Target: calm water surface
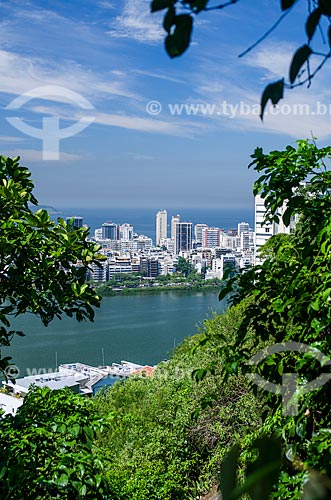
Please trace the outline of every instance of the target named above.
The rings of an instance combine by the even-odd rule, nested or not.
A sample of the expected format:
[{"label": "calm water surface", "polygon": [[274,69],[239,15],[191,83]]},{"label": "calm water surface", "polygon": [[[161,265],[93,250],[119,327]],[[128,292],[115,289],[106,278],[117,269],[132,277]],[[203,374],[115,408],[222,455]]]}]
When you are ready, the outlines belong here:
[{"label": "calm water surface", "polygon": [[33,316],[27,315],[15,321],[15,327],[20,328],[26,333],[26,337],[14,339],[10,348],[3,349],[3,355],[11,355],[21,374],[26,375],[26,369],[55,369],[57,356],[58,364],[78,361],[94,365],[102,365],[102,348],[106,364],[127,360],[142,364],[154,364],[168,357],[173,349],[174,343],[178,344],[182,339],[195,333],[204,320],[212,315],[212,311],[220,312],[224,311],[224,305],[218,301],[217,290],[213,293],[163,292],[153,295],[141,295],[106,297],[102,300],[101,308],[97,310],[94,322],[78,323],[72,319],[56,320],[46,328]]}]

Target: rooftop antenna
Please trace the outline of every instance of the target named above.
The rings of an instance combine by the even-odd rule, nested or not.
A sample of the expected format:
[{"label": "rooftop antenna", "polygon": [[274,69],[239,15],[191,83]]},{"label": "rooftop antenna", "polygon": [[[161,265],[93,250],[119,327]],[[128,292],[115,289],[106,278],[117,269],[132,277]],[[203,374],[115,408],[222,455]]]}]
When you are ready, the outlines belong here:
[{"label": "rooftop antenna", "polygon": [[56,350],[55,355],[55,371],[59,370],[58,369],[58,354]]},{"label": "rooftop antenna", "polygon": [[102,366],[105,366],[104,352],[104,348],[102,347],[101,351],[102,349],[102,364],[103,362]]}]

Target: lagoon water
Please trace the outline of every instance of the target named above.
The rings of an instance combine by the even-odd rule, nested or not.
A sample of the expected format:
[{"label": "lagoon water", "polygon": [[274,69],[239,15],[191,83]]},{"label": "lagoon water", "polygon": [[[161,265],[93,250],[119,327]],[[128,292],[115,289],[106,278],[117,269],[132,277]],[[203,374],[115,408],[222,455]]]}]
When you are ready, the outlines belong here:
[{"label": "lagoon water", "polygon": [[182,339],[195,333],[206,318],[211,317],[212,311],[221,312],[225,309],[224,303],[219,303],[217,289],[214,293],[180,292],[161,292],[157,294],[107,297],[103,298],[101,308],[96,310],[95,321],[79,323],[72,319],[55,320],[46,328],[30,314],[12,322],[13,327],[24,330],[26,336],[22,338],[18,337],[13,340],[10,348],[3,348],[2,356],[11,355],[22,376],[32,371],[43,369],[47,371],[55,368],[57,358],[58,364],[78,361],[96,366],[103,364],[102,351],[103,349],[105,364],[127,360],[141,364],[155,364],[171,355],[174,345],[179,343]]}]

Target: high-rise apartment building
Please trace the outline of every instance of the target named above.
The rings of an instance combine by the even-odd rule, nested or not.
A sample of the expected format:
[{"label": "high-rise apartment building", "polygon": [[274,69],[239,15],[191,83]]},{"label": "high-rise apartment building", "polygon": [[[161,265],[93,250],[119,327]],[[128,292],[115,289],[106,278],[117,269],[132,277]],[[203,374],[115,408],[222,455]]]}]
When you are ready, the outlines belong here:
[{"label": "high-rise apartment building", "polygon": [[264,204],[264,200],[259,194],[255,198],[255,259],[256,263],[259,263],[258,254],[259,249],[267,242],[269,238],[277,232],[275,223],[267,222],[269,223],[264,223],[265,213],[266,215],[266,209]]},{"label": "high-rise apartment building", "polygon": [[167,238],[167,211],[165,210],[159,210],[156,215],[156,246],[160,246],[161,240]]},{"label": "high-rise apartment building", "polygon": [[241,232],[240,237],[240,250],[245,251],[249,250],[250,248],[250,234],[247,230],[247,232]]},{"label": "high-rise apartment building", "polygon": [[208,248],[213,248],[220,247],[220,242],[221,232],[219,228],[212,227],[208,227],[203,229],[202,234],[202,241],[203,247]]},{"label": "high-rise apartment building", "polygon": [[192,222],[178,222],[176,225],[175,251],[178,255],[180,251],[187,252],[192,249]]},{"label": "high-rise apartment building", "polygon": [[202,243],[203,241],[203,230],[207,228],[208,228],[207,224],[202,224],[200,223],[195,225],[194,232],[196,242]]},{"label": "high-rise apartment building", "polygon": [[133,238],[133,226],[129,224],[125,223],[126,224],[122,224],[119,229],[120,235],[120,239],[125,241],[132,240]]},{"label": "high-rise apartment building", "polygon": [[119,238],[119,229],[118,225],[114,223],[109,221],[102,224],[102,239],[118,240]]},{"label": "high-rise apartment building", "polygon": [[176,238],[176,224],[180,222],[180,215],[177,214],[176,216],[172,216],[171,223],[171,237],[175,242]]},{"label": "high-rise apartment building", "polygon": [[245,222],[240,222],[242,223],[238,223],[238,236],[240,237],[242,233],[244,233],[249,232],[250,228],[249,227],[249,223]]},{"label": "high-rise apartment building", "polygon": [[265,223],[264,221],[266,213],[266,208],[264,203],[264,199],[258,194],[255,198],[255,264],[259,264],[261,261],[259,258],[258,253],[259,249],[274,235],[280,233],[290,234],[293,230],[296,222],[295,218],[292,219],[289,226],[285,226],[282,220],[282,217],[286,209],[286,203],[282,204],[284,205],[278,209],[279,220],[279,224],[273,222],[269,222]]}]

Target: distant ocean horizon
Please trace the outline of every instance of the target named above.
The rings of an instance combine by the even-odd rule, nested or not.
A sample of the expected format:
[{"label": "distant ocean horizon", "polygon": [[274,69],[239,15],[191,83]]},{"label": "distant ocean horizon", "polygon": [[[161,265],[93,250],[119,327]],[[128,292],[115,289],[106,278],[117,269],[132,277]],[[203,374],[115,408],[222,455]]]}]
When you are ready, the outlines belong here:
[{"label": "distant ocean horizon", "polygon": [[[152,238],[155,243],[155,220],[156,214],[159,209],[147,208],[121,208],[115,207],[111,208],[86,208],[82,207],[76,208],[56,207],[57,213],[53,215],[53,218],[62,217],[79,216],[83,216],[83,223],[87,225],[91,228],[91,236],[94,236],[94,230],[101,227],[102,223],[109,221],[119,224],[129,223],[132,224],[136,233],[145,235]],[[166,209],[168,213],[168,232],[170,237],[171,216],[179,214],[182,221],[190,222],[194,225],[198,223],[204,223],[211,227],[218,227],[226,230],[236,228],[239,222],[248,222],[253,229],[254,225],[254,209],[245,208],[229,209],[192,208],[184,209]]]}]

